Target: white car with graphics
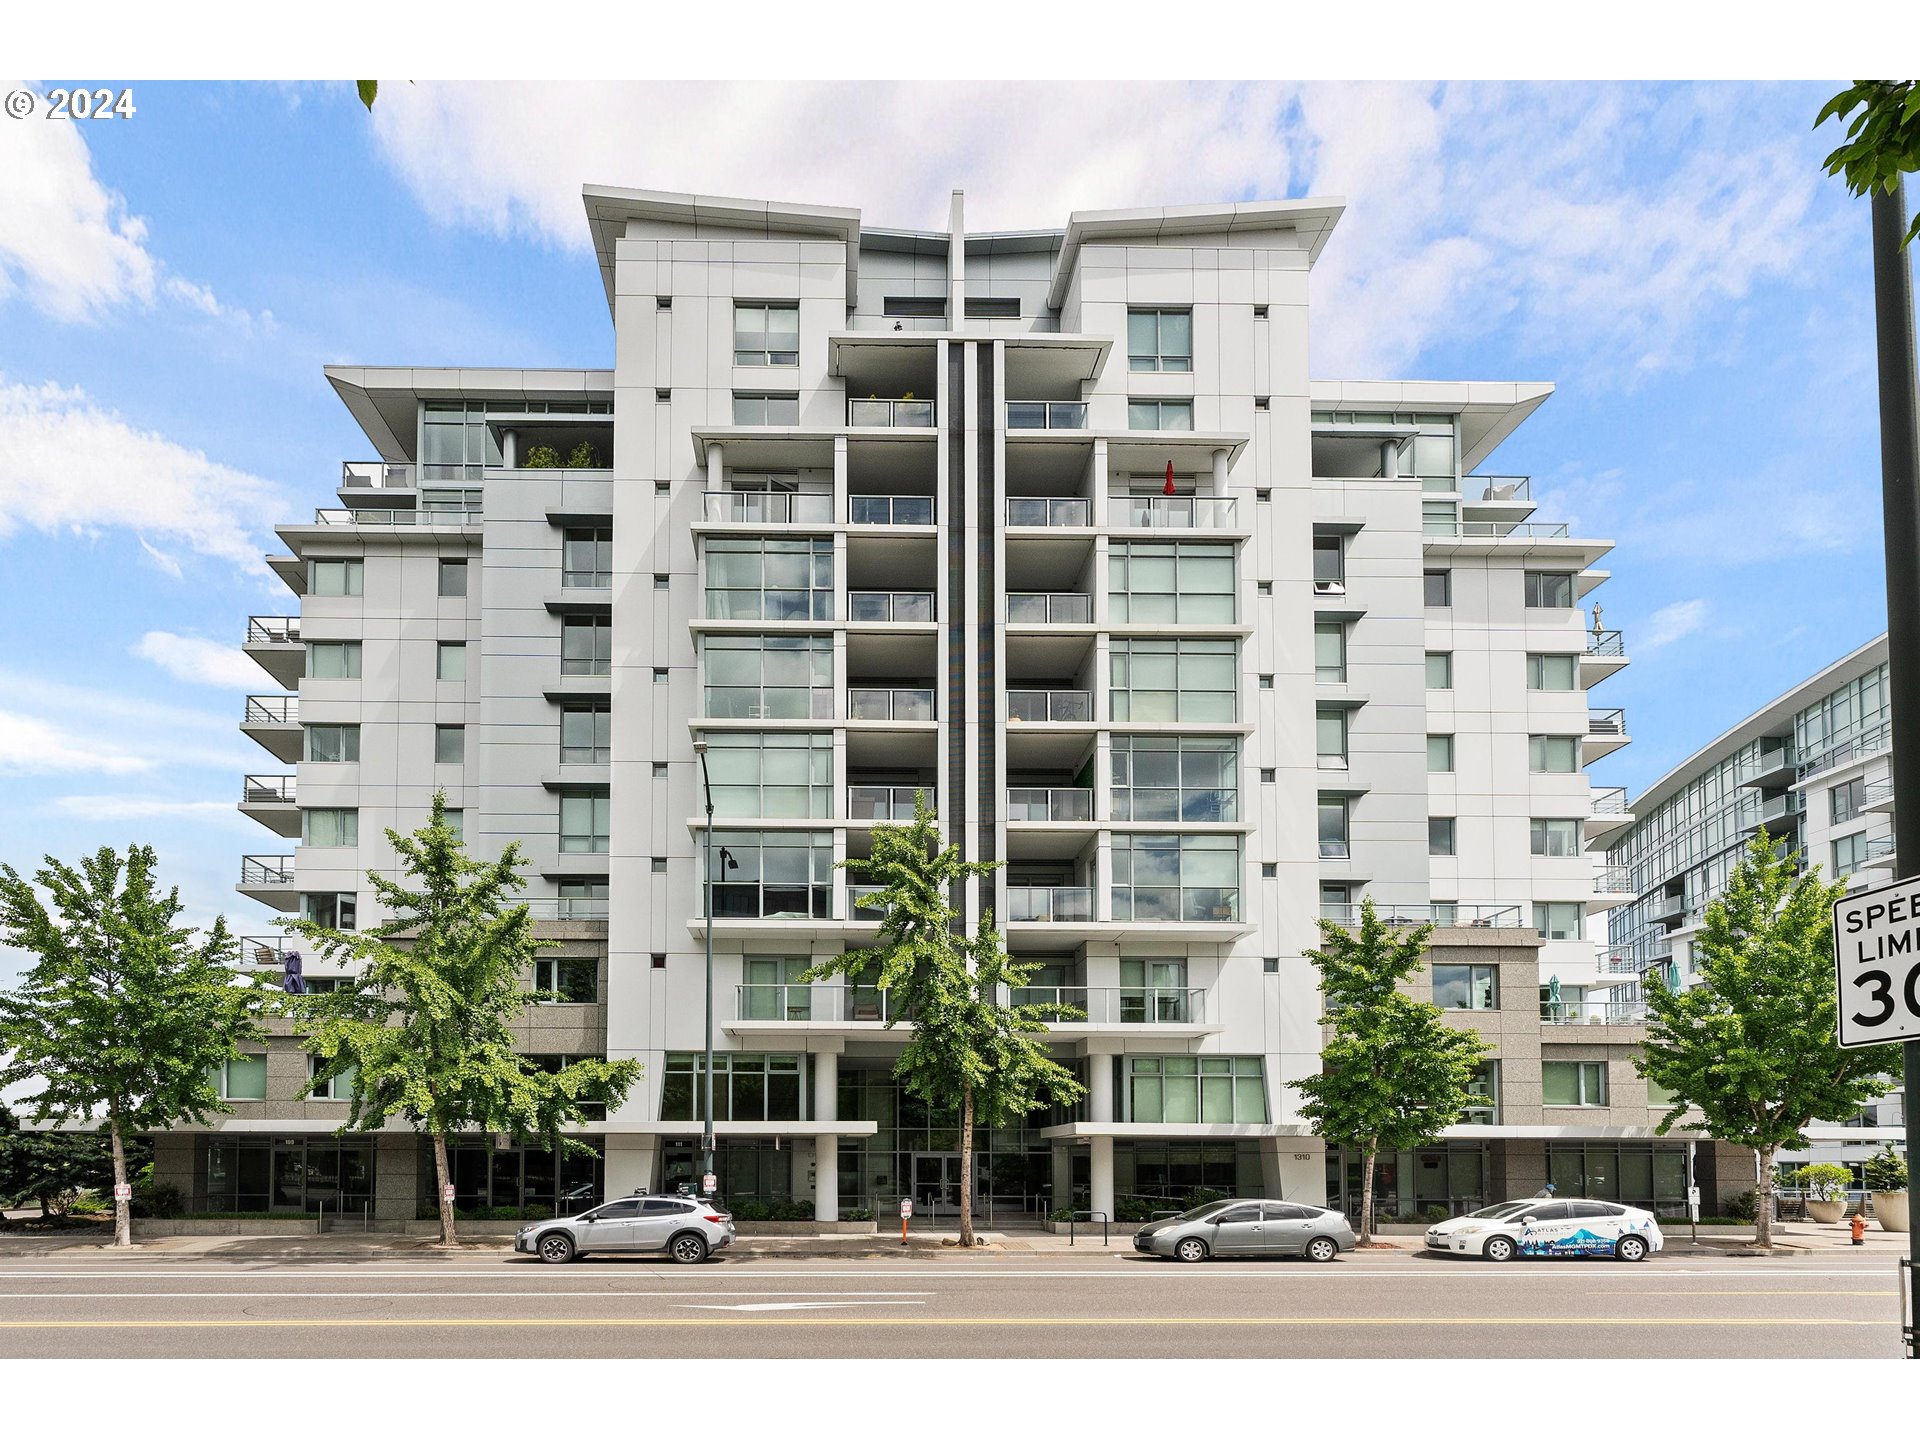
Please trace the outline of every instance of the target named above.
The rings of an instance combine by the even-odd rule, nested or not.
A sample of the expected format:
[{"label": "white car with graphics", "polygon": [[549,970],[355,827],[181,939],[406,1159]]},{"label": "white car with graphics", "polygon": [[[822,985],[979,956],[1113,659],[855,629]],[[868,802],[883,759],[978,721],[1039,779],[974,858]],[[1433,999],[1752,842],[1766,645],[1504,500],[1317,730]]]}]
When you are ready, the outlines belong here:
[{"label": "white car with graphics", "polygon": [[1505,1262],[1518,1256],[1557,1257],[1603,1256],[1636,1262],[1662,1249],[1665,1242],[1656,1217],[1646,1210],[1606,1201],[1543,1199],[1508,1202],[1436,1224],[1425,1233],[1427,1249]]}]

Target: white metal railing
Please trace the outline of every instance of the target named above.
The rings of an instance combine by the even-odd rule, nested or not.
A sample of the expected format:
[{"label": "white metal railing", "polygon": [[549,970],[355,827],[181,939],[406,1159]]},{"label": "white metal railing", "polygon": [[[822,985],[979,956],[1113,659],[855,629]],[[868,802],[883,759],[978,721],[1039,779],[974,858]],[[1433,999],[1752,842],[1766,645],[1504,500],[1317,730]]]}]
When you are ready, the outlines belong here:
[{"label": "white metal railing", "polygon": [[1007,430],[1062,429],[1081,430],[1087,427],[1088,405],[1083,401],[1008,401],[1006,407],[1006,426]]},{"label": "white metal railing", "polygon": [[1568,538],[1571,533],[1566,522],[1552,523],[1465,520],[1437,518],[1428,518],[1423,521],[1424,538],[1485,539],[1523,539]]},{"label": "white metal railing", "polygon": [[1624,736],[1626,732],[1626,723],[1624,709],[1612,709],[1608,710],[1590,710],[1588,714],[1587,734],[1592,737],[1611,737]]},{"label": "white metal railing", "polygon": [[1889,779],[1874,782],[1864,787],[1862,794],[1862,808],[1890,802],[1894,797],[1894,782]]},{"label": "white metal railing", "polygon": [[1589,630],[1587,634],[1586,652],[1589,656],[1600,657],[1625,657],[1623,632],[1616,630]]},{"label": "white metal railing", "polygon": [[520,902],[527,906],[531,917],[537,920],[579,921],[604,921],[609,917],[610,899],[604,896],[565,896],[536,898]]},{"label": "white metal railing", "polygon": [[479,523],[482,513],[478,507],[438,507],[419,509],[384,508],[366,509],[317,508],[315,512],[315,523],[326,526],[369,528],[420,528],[440,526],[460,526]]},{"label": "white metal railing", "polygon": [[1018,527],[1089,527],[1092,523],[1091,502],[1082,497],[1030,496],[1008,498],[1006,524]]},{"label": "white metal railing", "polygon": [[850,784],[847,793],[847,819],[888,822],[911,821],[915,813],[915,795],[923,794],[930,809],[936,808],[936,789],[931,785]]},{"label": "white metal railing", "polygon": [[1093,801],[1091,788],[1069,787],[1010,787],[1007,792],[1007,821],[1012,822],[1035,822],[1090,821],[1093,817]]},{"label": "white metal railing", "polygon": [[[1431,924],[1443,927],[1485,928],[1526,928],[1528,924],[1519,905],[1468,904],[1460,903],[1376,903],[1374,908],[1379,919],[1390,925],[1407,926]],[[1363,907],[1359,904],[1322,904],[1319,917],[1345,928],[1355,928],[1360,924]]]},{"label": "white metal railing", "polygon": [[248,775],[243,778],[242,804],[254,805],[269,804],[295,804],[295,777],[288,775]]},{"label": "white metal railing", "polygon": [[344,461],[342,465],[341,488],[371,488],[375,489],[410,488],[414,485],[414,467],[410,464],[399,464],[380,461]]},{"label": "white metal railing", "polygon": [[829,524],[832,519],[832,494],[823,492],[740,491],[707,491],[702,494],[704,519],[713,523],[770,524]]},{"label": "white metal railing", "polygon": [[848,403],[848,422],[849,427],[930,428],[934,423],[934,406],[931,400],[870,398],[866,399],[850,399]]},{"label": "white metal railing", "polygon": [[1544,1000],[1539,1003],[1541,1023],[1559,1025],[1594,1024],[1639,1024],[1645,1022],[1647,1012],[1644,1000],[1607,1000],[1583,998],[1557,1001]]},{"label": "white metal railing", "polygon": [[1073,592],[1009,592],[1006,597],[1006,616],[1008,623],[1087,624],[1092,620],[1092,596]]},{"label": "white metal railing", "polygon": [[300,640],[300,618],[296,616],[289,617],[275,616],[253,616],[248,619],[245,643],[249,645],[272,644],[298,644]]},{"label": "white metal railing", "polygon": [[1093,889],[1085,886],[1049,885],[1009,885],[1006,891],[1006,920],[1010,922],[1090,922],[1093,918]]},{"label": "white metal railing", "polygon": [[1236,523],[1237,498],[1230,496],[1197,496],[1134,495],[1113,498],[1109,512],[1109,524],[1114,527],[1168,529],[1233,529]]},{"label": "white metal railing", "polygon": [[1092,694],[1085,690],[1055,689],[1008,690],[1008,717],[1010,721],[1027,722],[1084,723],[1092,720]]},{"label": "white metal railing", "polygon": [[237,939],[241,963],[262,966],[282,967],[286,956],[291,948],[285,935],[256,936],[241,936]]},{"label": "white metal railing", "polygon": [[242,886],[291,885],[294,879],[294,860],[292,856],[243,856],[241,882]]},{"label": "white metal railing", "polygon": [[1610,894],[1633,893],[1635,889],[1630,868],[1609,866],[1598,869],[1595,873],[1594,888],[1597,893]]},{"label": "white metal railing", "polygon": [[242,725],[298,724],[298,700],[294,695],[247,696]]},{"label": "white metal railing", "polygon": [[935,505],[933,496],[909,495],[854,494],[849,496],[849,523],[879,525],[930,525],[934,523]]},{"label": "white metal railing", "polygon": [[934,721],[934,691],[930,688],[849,687],[847,718],[853,720]]},{"label": "white metal railing", "polygon": [[1868,841],[1865,850],[1865,860],[1870,861],[1894,857],[1896,844],[1894,836],[1876,837]]},{"label": "white metal railing", "polygon": [[935,618],[935,596],[933,592],[919,591],[885,591],[849,590],[848,620],[855,622],[932,622]]},{"label": "white metal railing", "polygon": [[1609,787],[1590,790],[1590,806],[1592,815],[1626,815],[1630,813],[1628,792],[1625,787]]}]

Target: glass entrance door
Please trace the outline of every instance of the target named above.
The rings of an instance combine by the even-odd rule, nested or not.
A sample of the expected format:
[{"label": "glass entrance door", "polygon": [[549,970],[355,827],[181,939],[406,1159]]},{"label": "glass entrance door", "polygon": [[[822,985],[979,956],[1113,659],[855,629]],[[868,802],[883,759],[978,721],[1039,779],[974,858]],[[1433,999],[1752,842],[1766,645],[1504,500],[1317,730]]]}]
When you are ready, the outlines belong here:
[{"label": "glass entrance door", "polygon": [[957,1215],[961,1194],[961,1156],[957,1153],[935,1153],[919,1152],[912,1156],[912,1194],[917,1214],[949,1213]]}]

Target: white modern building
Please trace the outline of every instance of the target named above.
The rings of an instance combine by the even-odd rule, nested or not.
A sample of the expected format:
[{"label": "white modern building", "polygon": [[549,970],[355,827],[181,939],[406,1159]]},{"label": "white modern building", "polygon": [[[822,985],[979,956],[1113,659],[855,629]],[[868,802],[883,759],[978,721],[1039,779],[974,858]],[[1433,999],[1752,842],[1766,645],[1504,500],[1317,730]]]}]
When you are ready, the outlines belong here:
[{"label": "white modern building", "polygon": [[[1309,282],[1343,208],[1327,199],[1072,214],[1063,229],[969,235],[956,193],[947,230],[875,230],[851,210],[588,187],[584,201],[615,333],[611,371],[328,369],[378,459],[344,466],[338,507],[280,529],[298,613],[252,620],[247,647],[286,692],[248,700],[245,729],[292,772],[248,778],[245,809],[296,846],[245,860],[241,891],[277,911],[364,925],[376,918],[362,872],[394,863],[383,830],[414,828],[441,786],[479,851],[519,841],[542,930],[562,941],[539,977],[572,1003],[540,1007],[529,1052],[640,1058],[645,1077],[620,1109],[584,1127],[604,1161],[558,1174],[545,1151],[475,1136],[455,1165],[463,1206],[546,1204],[573,1185],[664,1187],[695,1175],[706,928],[714,929],[719,1163],[725,1193],[809,1204],[823,1221],[909,1195],[944,1210],[958,1199],[957,1129],[891,1078],[903,1038],[878,990],[798,982],[807,967],[877,933],[845,869],[925,791],[953,845],[1003,867],[963,896],[968,920],[989,909],[1043,991],[1086,1012],[1052,1034],[1089,1096],[979,1137],[981,1191],[996,1215],[1167,1202],[1202,1188],[1356,1204],[1354,1175],[1300,1123],[1294,1081],[1318,1069],[1317,923],[1374,898],[1389,915],[1435,922],[1433,993],[1501,1044],[1475,1124],[1383,1168],[1382,1194],[1411,1210],[1479,1203],[1545,1177],[1627,1199],[1677,1199],[1676,1148],[1651,1141],[1629,1060],[1637,1029],[1570,1002],[1598,977],[1586,917],[1628,897],[1591,851],[1629,818],[1622,794],[1591,789],[1585,766],[1626,742],[1625,718],[1587,693],[1626,662],[1620,639],[1583,613],[1609,544],[1533,518],[1528,481],[1479,468],[1552,391],[1547,384],[1309,380]],[[289,1036],[233,1076],[236,1111],[207,1134],[166,1136],[162,1158],[208,1208],[310,1204],[315,1180],[398,1216],[424,1195],[421,1149],[407,1132],[338,1141],[339,1101],[293,1101],[304,1063]],[[716,805],[714,916],[703,915],[700,741]]]}]

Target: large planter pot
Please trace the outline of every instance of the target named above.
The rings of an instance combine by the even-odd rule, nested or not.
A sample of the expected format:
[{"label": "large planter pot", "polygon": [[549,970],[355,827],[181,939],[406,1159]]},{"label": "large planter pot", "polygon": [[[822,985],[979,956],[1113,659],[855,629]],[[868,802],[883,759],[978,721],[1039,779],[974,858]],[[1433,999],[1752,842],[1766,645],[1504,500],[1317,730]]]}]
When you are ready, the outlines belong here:
[{"label": "large planter pot", "polygon": [[1871,1192],[1871,1202],[1874,1215],[1883,1231],[1905,1233],[1910,1231],[1909,1191]]},{"label": "large planter pot", "polygon": [[1813,1222],[1823,1224],[1836,1224],[1844,1218],[1846,1209],[1846,1200],[1823,1200],[1807,1199],[1805,1204],[1808,1215]]}]

